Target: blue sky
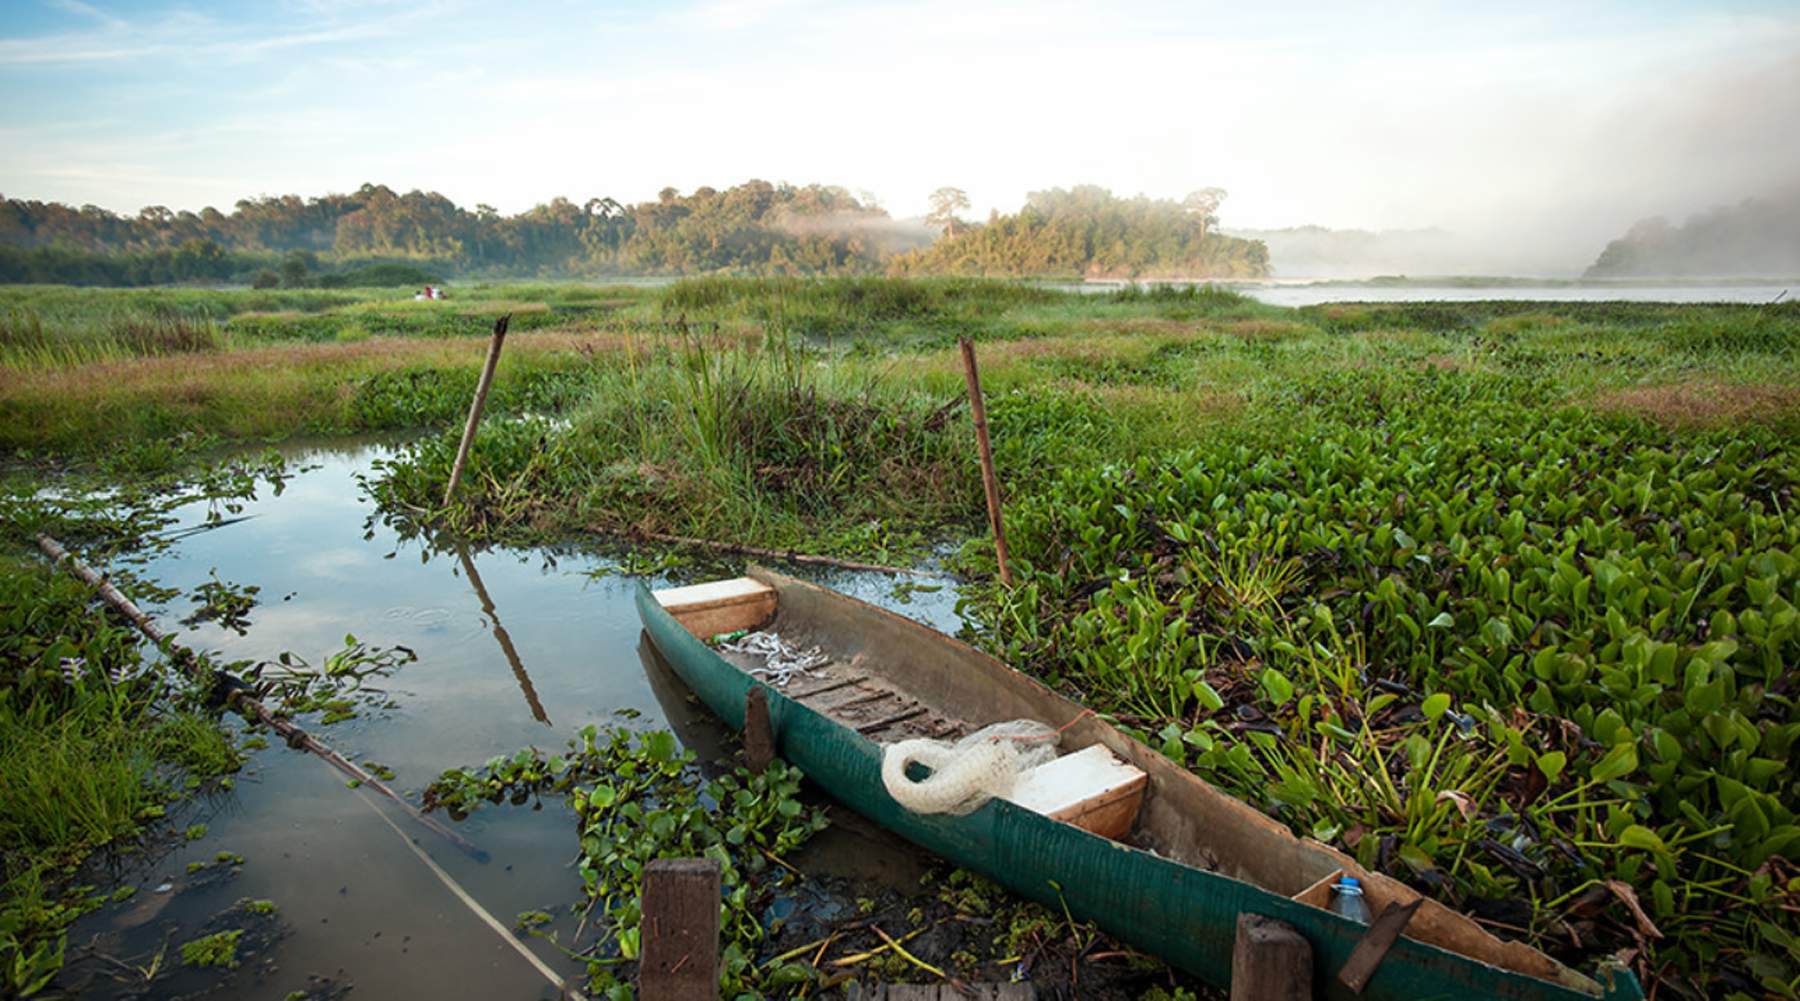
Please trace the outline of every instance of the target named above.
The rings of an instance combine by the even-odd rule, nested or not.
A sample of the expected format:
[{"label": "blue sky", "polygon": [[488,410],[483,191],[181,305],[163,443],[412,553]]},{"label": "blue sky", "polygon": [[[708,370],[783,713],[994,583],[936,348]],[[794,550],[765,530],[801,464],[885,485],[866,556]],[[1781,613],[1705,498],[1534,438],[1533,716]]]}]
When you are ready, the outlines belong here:
[{"label": "blue sky", "polygon": [[748,178],[830,182],[871,191],[897,215],[917,214],[936,185],[964,186],[980,210],[1016,207],[1029,189],[1083,182],[1173,198],[1208,183],[1228,188],[1227,224],[1503,229],[1520,224],[1603,233],[1652,211],[1680,215],[1800,177],[1800,4],[1389,4],[993,3],[965,0],[839,4],[794,0],[629,3],[286,0],[263,4],[6,0],[0,18],[0,193],[134,210],[146,204],[226,206],[245,194],[346,190],[368,179],[516,211],[557,194],[645,199],[662,186],[728,185]]}]

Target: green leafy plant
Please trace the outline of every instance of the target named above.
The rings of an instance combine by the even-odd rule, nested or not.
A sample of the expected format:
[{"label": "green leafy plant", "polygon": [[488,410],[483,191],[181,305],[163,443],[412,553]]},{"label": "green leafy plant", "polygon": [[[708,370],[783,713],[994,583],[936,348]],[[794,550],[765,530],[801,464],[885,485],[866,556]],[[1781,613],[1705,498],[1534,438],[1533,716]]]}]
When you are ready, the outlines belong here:
[{"label": "green leafy plant", "polygon": [[200,937],[182,944],[181,949],[182,960],[185,965],[204,968],[209,967],[235,968],[238,964],[236,954],[238,942],[243,933],[242,930],[228,930]]}]

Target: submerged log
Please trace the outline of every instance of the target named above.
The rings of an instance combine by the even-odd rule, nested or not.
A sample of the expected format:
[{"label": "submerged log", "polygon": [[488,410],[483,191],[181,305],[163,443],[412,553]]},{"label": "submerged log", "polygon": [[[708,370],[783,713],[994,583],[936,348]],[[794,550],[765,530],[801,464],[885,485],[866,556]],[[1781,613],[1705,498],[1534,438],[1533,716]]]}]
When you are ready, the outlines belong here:
[{"label": "submerged log", "polygon": [[192,651],[176,643],[146,614],[102,576],[93,571],[48,534],[38,533],[38,547],[57,564],[65,565],[72,574],[92,587],[112,608],[125,617],[143,634],[201,682],[222,686],[227,706],[242,708],[278,734],[292,747],[309,751],[362,785],[367,786],[399,805],[415,820],[471,856],[485,860],[485,853],[463,837],[421,812],[379,780],[312,736],[292,721],[275,715],[252,694],[252,690],[241,680],[221,671],[209,676],[201,676],[209,668]]},{"label": "submerged log", "polygon": [[487,854],[461,836],[416,809],[386,785],[303,730],[291,720],[274,715],[242,680],[216,668],[206,677],[207,665],[192,651],[172,641],[153,620],[104,578],[80,561],[53,538],[40,532],[36,540],[41,550],[95,590],[111,606],[190,673],[223,689],[225,704],[246,711],[280,735],[291,747],[308,751],[355,780],[354,792],[464,906],[546,979],[564,1001],[587,1001],[583,993],[554,971],[491,914],[366,795],[363,786],[376,791],[404,809],[410,817],[475,858],[486,862]]}]

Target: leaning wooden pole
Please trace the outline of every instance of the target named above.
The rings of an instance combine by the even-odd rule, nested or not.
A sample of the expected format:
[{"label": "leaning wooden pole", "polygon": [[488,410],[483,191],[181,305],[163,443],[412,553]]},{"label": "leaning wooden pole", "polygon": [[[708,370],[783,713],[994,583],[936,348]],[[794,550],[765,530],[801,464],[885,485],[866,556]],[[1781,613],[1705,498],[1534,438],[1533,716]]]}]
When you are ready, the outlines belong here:
[{"label": "leaning wooden pole", "polygon": [[[228,682],[226,705],[243,708],[282,737],[290,746],[311,752],[356,781],[373,789],[399,805],[415,820],[451,842],[462,851],[476,857],[484,857],[484,853],[465,838],[422,813],[372,775],[313,737],[291,721],[277,716],[250,694],[250,689],[240,680],[219,672]],[[130,621],[145,636],[169,654],[178,664],[204,682],[212,682],[211,678],[201,676],[207,667],[193,652],[177,644],[147,615],[108,581],[66,550],[58,541],[40,532],[36,537],[39,548],[56,563],[65,565],[71,573],[94,589],[107,603]]]},{"label": "leaning wooden pole", "polygon": [[510,313],[500,317],[495,323],[488,351],[444,496],[443,503],[445,507],[449,506],[458,485],[479,424],[485,401],[490,389],[510,320]]},{"label": "leaning wooden pole", "polygon": [[988,515],[995,546],[1000,582],[1007,588],[1013,585],[1002,521],[1000,488],[995,470],[974,346],[970,338],[962,337],[959,341],[963,361],[968,393],[980,456]]}]

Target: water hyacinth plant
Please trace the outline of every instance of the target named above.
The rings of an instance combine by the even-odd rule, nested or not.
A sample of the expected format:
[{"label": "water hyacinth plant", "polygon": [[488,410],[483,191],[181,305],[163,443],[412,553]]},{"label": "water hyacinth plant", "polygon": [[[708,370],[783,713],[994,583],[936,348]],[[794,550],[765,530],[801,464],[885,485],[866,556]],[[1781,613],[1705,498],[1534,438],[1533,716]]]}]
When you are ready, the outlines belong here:
[{"label": "water hyacinth plant", "polygon": [[579,870],[584,897],[582,928],[594,927],[601,940],[584,948],[578,940],[563,947],[587,958],[591,988],[607,997],[631,998],[630,967],[641,955],[641,894],[644,865],[657,858],[702,857],[719,862],[725,896],[721,908],[721,991],[729,997],[755,997],[812,983],[816,971],[790,957],[758,960],[766,934],[760,915],[770,892],[792,877],[782,860],[828,824],[824,812],[799,800],[801,773],[777,759],[759,774],[740,768],[707,779],[669,730],[636,732],[624,727],[598,728],[589,724],[571,741],[567,752],[549,757],[532,748],[493,758],[479,769],[447,769],[424,793],[428,810],[443,806],[459,819],[486,802],[522,803],[544,793],[566,793],[575,810],[580,843]]},{"label": "water hyacinth plant", "polygon": [[1021,588],[975,605],[1001,655],[1076,687],[1201,773],[1363,860],[1572,959],[1594,940],[1636,941],[1639,968],[1665,981],[1791,992],[1800,957],[1794,950],[1800,871],[1785,860],[1800,846],[1800,780],[1790,758],[1800,727],[1790,666],[1800,654],[1800,526],[1790,515],[1799,467],[1787,440],[1753,431],[1682,438],[1630,421],[1520,405],[1520,391],[1461,376],[1331,375],[1301,385],[1281,448],[1223,444],[1071,473],[1008,513]]}]

